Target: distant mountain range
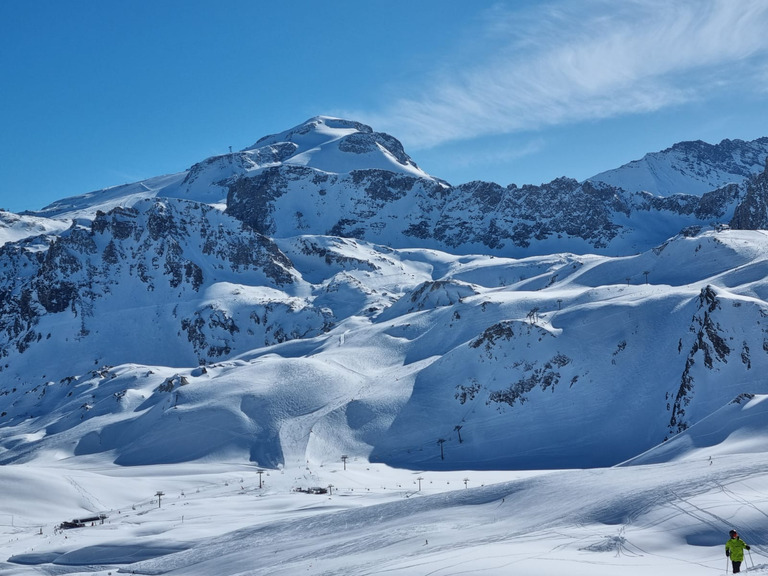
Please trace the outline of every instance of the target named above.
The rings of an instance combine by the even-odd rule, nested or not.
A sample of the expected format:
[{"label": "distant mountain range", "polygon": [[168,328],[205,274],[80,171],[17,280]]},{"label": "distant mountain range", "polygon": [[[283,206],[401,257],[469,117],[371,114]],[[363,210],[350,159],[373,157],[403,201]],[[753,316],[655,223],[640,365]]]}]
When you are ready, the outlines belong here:
[{"label": "distant mountain range", "polygon": [[[258,233],[279,238],[309,234],[354,238],[396,247],[422,247],[461,253],[483,253],[517,257],[562,252],[611,254],[632,254],[646,250],[691,227],[740,224],[731,220],[744,199],[765,207],[765,196],[748,190],[753,176],[764,174],[768,152],[768,137],[749,142],[726,140],[715,146],[700,142],[685,142],[582,182],[562,177],[542,186],[506,186],[481,181],[452,186],[421,171],[396,139],[355,122],[319,116],[281,134],[266,137],[241,152],[210,158],[184,172],[57,201],[34,215],[54,218],[91,217],[98,210],[133,206],[138,200],[157,197],[182,199],[217,205]],[[750,228],[768,227],[765,217],[746,226]]]},{"label": "distant mountain range", "polygon": [[478,181],[455,186],[423,172],[393,137],[354,121],[317,117],[238,152],[206,159],[184,172],[63,199],[36,213],[0,215],[0,464],[55,454],[61,457],[109,451],[120,464],[176,462],[200,458],[241,458],[274,468],[290,461],[338,459],[341,451],[398,466],[416,468],[542,468],[611,465],[640,454],[745,394],[768,393],[768,262],[768,140],[681,143],[580,183],[565,177],[541,186],[506,186]]}]

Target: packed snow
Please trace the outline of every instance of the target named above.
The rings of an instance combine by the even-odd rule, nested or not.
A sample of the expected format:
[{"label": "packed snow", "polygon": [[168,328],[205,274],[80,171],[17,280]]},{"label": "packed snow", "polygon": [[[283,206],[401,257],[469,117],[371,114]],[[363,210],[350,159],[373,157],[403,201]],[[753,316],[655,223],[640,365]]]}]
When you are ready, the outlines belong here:
[{"label": "packed snow", "polygon": [[[4,496],[0,510],[0,573],[9,576],[37,574],[162,574],[192,576],[229,575],[363,574],[368,575],[502,575],[524,573],[579,576],[672,573],[684,576],[724,573],[728,565],[723,546],[733,526],[751,546],[744,567],[748,573],[768,573],[768,421],[765,416],[766,396],[758,396],[732,405],[640,459],[655,463],[607,468],[552,471],[407,471],[355,458],[297,461],[272,469],[242,463],[211,460],[172,465],[119,467],[103,457],[61,458],[49,453],[34,461],[0,468]],[[91,518],[80,528],[60,529],[62,522]]]}]

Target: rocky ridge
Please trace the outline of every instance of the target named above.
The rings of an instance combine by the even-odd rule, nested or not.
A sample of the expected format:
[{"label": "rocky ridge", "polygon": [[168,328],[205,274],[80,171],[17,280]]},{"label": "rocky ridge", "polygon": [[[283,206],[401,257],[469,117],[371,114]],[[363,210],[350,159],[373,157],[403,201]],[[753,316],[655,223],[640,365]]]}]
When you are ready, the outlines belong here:
[{"label": "rocky ridge", "polygon": [[[421,171],[396,139],[357,122],[319,116],[281,134],[264,137],[253,146],[240,152],[210,158],[193,166],[186,173],[149,181],[139,191],[134,184],[122,197],[126,205],[147,197],[171,197],[224,206],[227,212],[261,234],[278,237],[308,234],[350,237],[400,248],[415,246],[465,253],[482,252],[508,257],[557,252],[631,254],[649,249],[682,231],[728,224],[747,193],[747,181],[764,170],[768,149],[768,138],[751,142],[725,141],[716,147],[699,142],[683,143],[651,156],[657,171],[676,174],[677,194],[666,188],[662,196],[639,188],[631,176],[633,163],[611,174],[604,173],[582,183],[564,177],[543,185],[505,186],[481,181],[452,186]],[[114,208],[115,190],[83,196],[81,203],[71,198],[54,204],[39,213],[51,217],[85,216],[97,207]],[[706,182],[719,184],[702,190],[701,174],[717,174]]]}]

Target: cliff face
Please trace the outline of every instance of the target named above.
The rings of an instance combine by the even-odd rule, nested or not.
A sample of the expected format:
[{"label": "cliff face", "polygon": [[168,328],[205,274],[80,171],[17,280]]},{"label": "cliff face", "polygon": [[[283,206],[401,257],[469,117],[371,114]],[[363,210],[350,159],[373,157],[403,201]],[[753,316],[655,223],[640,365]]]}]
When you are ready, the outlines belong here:
[{"label": "cliff face", "polygon": [[599,182],[579,182],[565,177],[540,186],[506,187],[479,181],[456,186],[425,178],[379,170],[356,170],[348,174],[331,174],[312,168],[283,165],[266,169],[257,174],[233,178],[227,182],[227,213],[240,220],[259,233],[276,237],[315,234],[349,237],[400,247],[417,246],[461,253],[484,252],[508,256],[519,256],[561,251],[626,254],[649,249],[690,226],[705,226],[729,220],[740,198],[741,188],[734,184],[701,196],[687,195],[660,197],[641,192],[633,193]]},{"label": "cliff face", "polygon": [[765,171],[754,177],[747,183],[745,193],[742,200],[735,210],[730,224],[732,228],[749,230],[768,229],[768,160]]},{"label": "cliff face", "polygon": [[[46,235],[0,246],[0,296],[0,358],[8,358],[52,337],[54,324],[57,336],[69,339],[67,346],[78,350],[77,342],[87,342],[95,326],[102,326],[101,314],[112,316],[111,330],[130,339],[147,340],[143,334],[130,334],[144,321],[147,310],[170,310],[168,325],[145,326],[154,334],[178,343],[172,348],[182,355],[172,363],[207,361],[256,346],[263,346],[322,329],[330,319],[290,295],[298,278],[290,261],[269,238],[247,229],[210,206],[177,200],[146,200],[131,208],[117,208],[107,213],[98,213],[93,220],[75,223],[60,235]],[[273,292],[274,296],[252,297],[249,310],[239,306],[223,306],[205,295],[223,282],[255,284]],[[127,347],[134,351],[143,350],[135,360],[162,360],[148,347],[134,343]],[[99,346],[85,347],[88,356],[73,358],[75,364],[98,361]],[[291,319],[299,319],[299,329]]]}]

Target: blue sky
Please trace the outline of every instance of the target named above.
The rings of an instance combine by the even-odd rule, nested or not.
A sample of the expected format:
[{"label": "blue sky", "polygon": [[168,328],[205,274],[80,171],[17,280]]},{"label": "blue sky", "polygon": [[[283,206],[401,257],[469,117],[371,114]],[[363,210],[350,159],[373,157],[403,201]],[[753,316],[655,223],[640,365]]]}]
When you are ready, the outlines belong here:
[{"label": "blue sky", "polygon": [[757,0],[556,0],[549,2],[458,0],[297,0],[293,2],[158,0],[0,0],[0,207],[11,211],[36,210],[59,198],[181,170],[206,157],[249,146],[262,136],[286,130],[316,115],[334,115],[366,123],[401,140],[410,156],[427,172],[455,184],[477,179],[507,184],[538,184],[563,175],[583,179],[684,140],[754,139],[768,134],[768,2]]}]

